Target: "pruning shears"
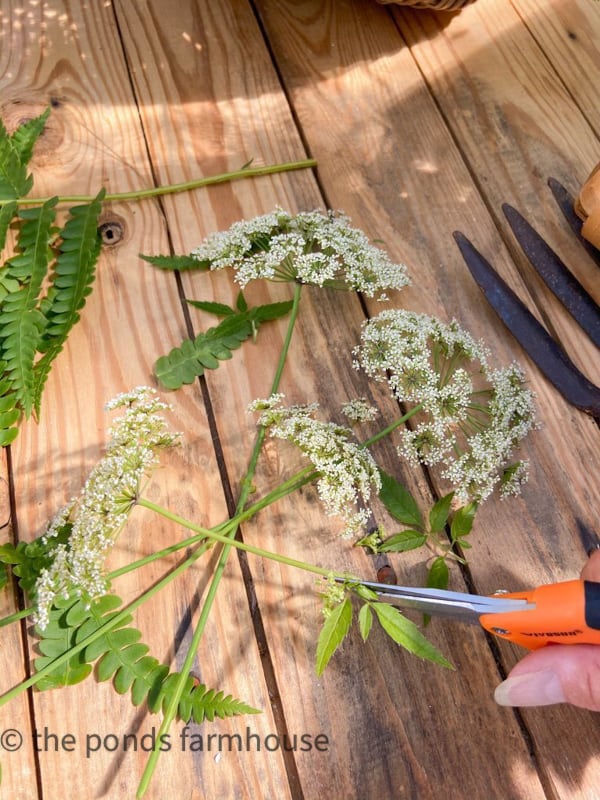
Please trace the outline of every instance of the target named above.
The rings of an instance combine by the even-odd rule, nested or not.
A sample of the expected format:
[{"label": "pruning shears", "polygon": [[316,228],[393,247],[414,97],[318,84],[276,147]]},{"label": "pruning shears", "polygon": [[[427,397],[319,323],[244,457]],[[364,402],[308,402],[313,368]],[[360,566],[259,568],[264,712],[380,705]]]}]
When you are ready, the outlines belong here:
[{"label": "pruning shears", "polygon": [[487,596],[430,588],[417,588],[364,581],[359,584],[375,592],[380,600],[405,609],[413,609],[432,616],[441,616],[465,622],[478,623],[487,631],[531,650],[537,649],[549,644],[600,644],[600,583],[582,580],[572,580],[543,586],[527,591],[514,593],[502,592]]}]

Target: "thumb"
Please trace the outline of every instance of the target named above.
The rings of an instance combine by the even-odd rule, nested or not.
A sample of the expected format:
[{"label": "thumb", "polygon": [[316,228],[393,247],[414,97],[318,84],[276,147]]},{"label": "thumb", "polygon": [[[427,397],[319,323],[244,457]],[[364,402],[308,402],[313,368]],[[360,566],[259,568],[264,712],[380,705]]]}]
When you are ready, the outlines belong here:
[{"label": "thumb", "polygon": [[[531,653],[515,666],[506,680],[498,686],[495,692],[495,699],[498,704],[508,706],[539,706],[560,703],[567,703],[594,711],[600,711],[600,645],[558,645],[546,647]],[[584,580],[600,581],[600,550],[596,549],[592,552],[588,561],[582,571],[581,576]]]},{"label": "thumb", "polygon": [[560,703],[567,703],[594,711],[600,711],[600,645],[557,645],[548,646],[527,655],[511,672],[508,678],[496,688],[494,697],[498,704],[508,706],[539,706]]}]

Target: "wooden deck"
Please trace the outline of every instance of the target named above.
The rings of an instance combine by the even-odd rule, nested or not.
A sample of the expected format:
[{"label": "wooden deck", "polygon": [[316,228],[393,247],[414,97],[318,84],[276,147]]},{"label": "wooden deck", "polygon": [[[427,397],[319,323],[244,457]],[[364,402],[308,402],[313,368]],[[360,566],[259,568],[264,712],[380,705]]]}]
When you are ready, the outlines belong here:
[{"label": "wooden deck", "polygon": [[[253,164],[271,164],[313,156],[319,168],[242,181],[140,203],[106,204],[105,219],[122,225],[123,239],[102,251],[96,288],[50,378],[39,425],[26,424],[3,462],[16,507],[3,510],[4,536],[30,540],[79,488],[106,442],[105,402],[121,391],[152,382],[152,363],[186,336],[187,312],[196,331],[213,324],[201,311],[184,311],[175,277],[141,264],[138,253],[188,253],[206,234],[280,206],[290,209],[340,208],[371,237],[382,240],[391,256],[408,264],[414,283],[391,303],[459,321],[490,346],[499,363],[520,360],[537,395],[541,427],[526,442],[532,477],[519,500],[487,502],[477,517],[469,563],[475,590],[520,589],[577,576],[598,526],[600,434],[595,421],[568,405],[537,371],[480,298],[451,237],[457,228],[473,239],[562,341],[592,381],[600,383],[598,353],[535,277],[515,244],[499,207],[509,201],[534,223],[598,299],[598,273],[560,217],[545,181],[553,175],[575,193],[600,158],[600,3],[590,0],[479,0],[456,15],[383,7],[371,0],[114,0],[89,2],[0,0],[0,113],[9,127],[52,106],[51,118],[33,159],[36,195],[117,192],[193,179]],[[246,567],[232,553],[195,669],[201,680],[264,710],[262,714],[190,727],[192,732],[250,735],[248,752],[183,749],[177,724],[171,751],[163,753],[147,798],[337,798],[481,800],[590,800],[600,797],[600,715],[564,706],[516,711],[495,706],[492,690],[523,652],[502,642],[494,651],[481,630],[433,621],[428,635],[457,667],[453,673],[409,656],[375,633],[365,645],[355,631],[319,680],[313,666],[320,606],[313,577],[249,556]],[[112,747],[127,734],[150,735],[161,721],[91,678],[75,688],[23,696],[3,709],[1,727],[22,731],[24,747],[0,754],[3,776],[0,797],[17,800],[133,797],[149,753]],[[148,489],[149,497],[204,526],[226,518],[252,445],[255,427],[245,408],[253,398],[267,395],[284,327],[275,323],[258,348],[248,344],[202,382],[170,394],[173,425],[184,433],[183,446],[168,456]],[[314,290],[306,295],[282,388],[294,402],[317,401],[330,412],[366,387],[345,356],[357,342],[361,321],[382,307],[353,296]],[[245,540],[304,560],[375,577],[368,556],[344,543],[309,491],[266,512],[243,529]],[[156,657],[180,664],[211,575],[202,561],[135,616]],[[113,564],[125,563],[180,539],[181,530],[137,508],[116,549]],[[27,674],[31,639],[14,625],[2,632],[2,686],[8,688]],[[196,274],[183,277],[184,296],[232,302],[235,290],[227,276]],[[289,752],[265,749],[266,736],[287,734],[320,736],[321,750]],[[261,487],[271,486],[290,469],[286,456],[270,446],[257,478]],[[127,600],[165,572],[162,562],[119,581],[115,588]],[[419,555],[394,560],[400,583],[420,583],[426,569]],[[426,503],[431,490],[425,475],[403,469],[403,478]],[[288,297],[289,288],[252,288],[253,298]],[[86,756],[86,737],[102,737],[105,744]],[[391,448],[380,456],[398,475]],[[453,570],[452,587],[465,588],[460,571]]]}]

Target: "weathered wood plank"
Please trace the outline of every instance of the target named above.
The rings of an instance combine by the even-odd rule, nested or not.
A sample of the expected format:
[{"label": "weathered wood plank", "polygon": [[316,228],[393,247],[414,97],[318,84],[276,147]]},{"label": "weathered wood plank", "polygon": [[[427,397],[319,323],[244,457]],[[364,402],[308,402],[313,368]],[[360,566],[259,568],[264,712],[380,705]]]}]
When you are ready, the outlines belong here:
[{"label": "weathered wood plank", "polygon": [[[394,256],[404,258],[412,268],[416,286],[401,297],[417,310],[457,317],[489,342],[501,362],[521,354],[480,299],[453,246],[451,231],[461,227],[487,252],[521,292],[525,292],[514,264],[503,249],[495,228],[504,226],[497,214],[501,200],[510,201],[555,235],[569,253],[572,246],[559,222],[546,222],[542,188],[549,173],[563,179],[584,176],[596,158],[587,123],[555,77],[527,31],[503,4],[479,2],[453,17],[395,9],[393,13],[411,49],[403,48],[386,16],[359,3],[331,4],[259,3],[261,15],[308,146],[318,160],[320,177],[331,206],[343,208],[373,236],[383,239]],[[579,531],[593,532],[597,493],[598,430],[591,420],[567,407],[531,367],[528,375],[538,394],[544,427],[525,448],[533,463],[533,478],[522,499],[509,505],[489,503],[478,516],[471,565],[480,591],[492,591],[499,586],[518,587],[575,576],[584,557]],[[552,791],[564,798],[592,792],[598,780],[598,725],[595,716],[562,708],[529,712],[528,719]],[[509,738],[500,738],[493,757],[507,775],[524,773]],[[413,56],[426,77],[427,87],[412,63]],[[481,707],[482,716],[495,719],[496,713]],[[437,118],[430,91],[444,116]],[[568,744],[555,732],[569,730]],[[589,355],[584,364],[590,372],[595,367]],[[581,270],[591,275],[591,265],[581,264]],[[461,161],[465,158],[475,183]]]},{"label": "weathered wood plank", "polygon": [[[41,534],[46,521],[79,487],[101,451],[107,421],[101,409],[105,401],[120,391],[150,382],[153,359],[184,335],[185,327],[176,285],[171,276],[141,268],[137,253],[166,251],[169,242],[158,203],[115,205],[106,208],[106,216],[123,224],[124,240],[102,254],[96,289],[47,386],[40,425],[27,424],[13,448],[13,457],[19,528],[24,539]],[[11,55],[2,73],[3,113],[29,116],[54,100],[54,113],[34,160],[37,193],[87,193],[103,185],[110,190],[128,190],[153,184],[112,7],[105,4],[37,6],[20,17],[13,3],[3,3],[3,52]],[[71,689],[34,696],[34,723],[39,730],[75,736],[75,755],[67,754],[50,739],[47,752],[40,753],[40,773],[44,797],[132,796],[146,760],[148,743],[160,720],[132,707],[129,698],[120,698],[109,685],[99,686],[92,680]],[[173,730],[172,749],[162,757],[149,797],[164,797],[167,791],[177,797],[233,796],[240,786],[247,795],[288,796],[287,781],[281,753],[249,753],[235,759],[225,754],[220,767],[215,752],[181,752],[178,727]],[[216,523],[227,514],[208,427],[195,424],[203,406],[198,390],[192,388],[173,397],[174,422],[184,428],[185,444],[169,458],[150,489],[182,513],[192,507],[197,521]],[[239,575],[228,588],[226,610],[218,607],[206,636],[206,651],[195,669],[200,679],[260,707],[267,695],[243,585]],[[190,614],[195,617],[205,582],[198,567],[135,617],[156,657],[180,664],[190,635]],[[119,565],[180,539],[182,531],[136,511],[115,552],[113,563]],[[117,590],[130,600],[164,573],[165,565],[157,565],[118,583]],[[276,729],[268,704],[251,731],[264,738]],[[244,651],[245,670],[231,668],[239,653],[230,643],[238,629],[250,632],[237,646]],[[31,774],[12,776],[13,785],[23,781],[29,799],[37,792]],[[124,735],[138,736],[138,752],[123,753]],[[100,736],[104,742],[86,759],[86,738]],[[213,731],[228,733],[230,723],[216,723]],[[154,62],[152,50],[140,53],[143,61]],[[183,155],[171,149],[168,158],[178,161]]]},{"label": "weathered wood plank", "polygon": [[[24,694],[3,710],[0,737],[0,768],[2,772],[2,789],[8,796],[23,800],[33,797],[36,791],[37,779],[36,755],[33,748],[33,733],[32,722],[30,718],[28,696]],[[2,629],[2,691],[6,690],[21,679],[25,663],[23,652],[23,633],[20,622],[15,623]],[[14,541],[13,521],[11,517],[11,506],[7,452],[3,450],[0,454],[0,539],[2,543]],[[0,619],[19,611],[16,590],[12,583],[0,593]]]},{"label": "weathered wood plank", "polygon": [[[388,796],[392,790],[402,796],[435,797],[442,783],[449,797],[488,797],[490,785],[501,783],[507,797],[544,797],[516,722],[494,707],[490,694],[498,673],[480,632],[438,628],[431,634],[462,669],[450,676],[402,655],[382,642],[347,649],[321,681],[313,679],[314,622],[318,615],[313,579],[291,574],[288,568],[253,561],[255,587],[276,669],[289,731],[321,731],[328,736],[331,749],[325,761],[311,754],[298,754],[297,763],[305,796]],[[261,158],[274,161],[299,152],[300,144],[287,111],[277,98],[277,82],[254,39],[259,34],[243,2],[214,14],[208,4],[177,4],[179,24],[169,23],[160,41],[170,65],[171,102],[184,97],[170,119],[157,119],[152,109],[163,108],[168,98],[163,87],[135,56],[148,27],[128,4],[121,5],[122,27],[136,85],[159,180],[183,180],[190,171],[204,170],[203,141],[235,140],[237,163],[257,154],[252,148],[261,136]],[[268,30],[291,90],[290,65],[300,63],[307,94],[292,93],[306,133],[305,117],[321,132],[310,139],[311,149],[327,142],[320,170],[331,205],[341,206],[335,187],[352,185],[347,170],[364,194],[356,200],[373,215],[359,162],[364,142],[353,152],[360,125],[376,140],[366,118],[367,103],[326,110],[313,93],[339,90],[338,60],[363,37],[377,39],[382,31],[362,25],[348,27],[348,4],[307,3],[272,6]],[[353,297],[307,291],[283,386],[291,402],[319,399],[330,414],[347,394],[370,392],[344,359],[357,340],[361,314]],[[208,232],[235,219],[271,209],[276,201],[291,208],[318,206],[322,198],[303,176],[282,179],[275,189],[270,181],[229,187],[226,196],[212,191],[198,198],[193,217],[176,197],[165,204],[176,251],[187,252]],[[232,482],[238,482],[253,436],[244,409],[247,401],[267,393],[270,380],[266,365],[274,363],[280,341],[273,333],[256,351],[251,347],[207,377]],[[248,540],[318,563],[365,572],[369,567],[365,557],[336,540],[335,527],[325,523],[309,491],[300,503],[291,501],[244,528]],[[185,276],[186,296],[231,302],[234,293],[225,276]],[[193,146],[184,133],[195,130],[202,136],[194,142],[194,162],[170,164],[162,152],[164,138],[179,140],[180,148]],[[290,468],[273,446],[268,446],[269,461],[260,477],[272,483]],[[460,757],[464,740],[475,741],[490,756],[473,762]],[[374,87],[361,72],[362,50],[350,80],[370,88],[370,110]],[[177,48],[183,30],[198,46],[195,51]],[[217,57],[230,67],[227,86],[214,62]],[[275,297],[273,289],[252,289],[253,298]],[[426,495],[425,483],[418,476],[410,478],[415,489]],[[432,734],[458,725],[461,735]],[[421,87],[420,75],[410,66],[409,78]],[[200,77],[192,89],[187,78],[192,71]],[[244,136],[238,138],[238,119],[245,119]],[[378,77],[377,66],[364,66],[370,77]],[[512,744],[493,758],[501,741]],[[157,14],[158,4],[149,4],[149,16]],[[376,162],[383,176],[390,164]],[[328,50],[332,29],[340,32]],[[383,233],[368,226],[371,235]],[[391,226],[382,231],[388,240]]]}]

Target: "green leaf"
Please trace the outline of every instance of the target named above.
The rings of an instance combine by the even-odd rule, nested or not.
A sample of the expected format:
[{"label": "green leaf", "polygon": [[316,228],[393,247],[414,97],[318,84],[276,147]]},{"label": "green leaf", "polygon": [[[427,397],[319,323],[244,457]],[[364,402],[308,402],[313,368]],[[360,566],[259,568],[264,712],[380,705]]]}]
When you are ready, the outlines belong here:
[{"label": "green leaf", "polygon": [[337,607],[333,609],[325,621],[318,638],[316,654],[316,672],[319,677],[322,674],[329,661],[346,636],[350,627],[352,618],[352,606],[349,598],[345,598]]},{"label": "green leaf", "polygon": [[39,298],[51,255],[50,240],[54,233],[53,227],[57,198],[53,198],[39,207],[20,210],[19,216],[22,223],[17,240],[17,253],[8,262],[9,276],[20,283],[19,289],[6,295],[0,310],[0,346],[3,359],[6,363],[4,377],[8,379],[19,403],[28,417],[34,405],[34,365],[38,346],[41,338],[44,319],[38,308]]},{"label": "green leaf", "polygon": [[248,305],[245,299],[242,291],[240,291],[236,299],[236,306],[239,312],[244,312],[248,310]]},{"label": "green leaf", "polygon": [[96,267],[101,248],[101,238],[98,231],[98,223],[105,191],[101,190],[93,201],[70,209],[70,216],[60,233],[61,242],[58,251],[52,283],[43,311],[46,320],[42,337],[38,349],[44,354],[35,365],[33,391],[34,406],[39,417],[42,393],[53,362],[63,348],[70,332],[80,318],[80,313],[92,291]]},{"label": "green leaf", "polygon": [[0,207],[0,250],[4,249],[6,241],[8,230],[11,222],[16,213],[17,207],[16,200]]},{"label": "green leaf", "polygon": [[453,542],[467,535],[471,532],[474,520],[478,507],[477,502],[473,502],[461,507],[454,513],[451,524],[451,538]]},{"label": "green leaf", "polygon": [[448,668],[453,669],[451,665],[438,649],[425,638],[414,623],[403,616],[397,608],[386,603],[373,603],[372,607],[376,614],[381,625],[388,635],[398,644],[413,654]]},{"label": "green leaf", "polygon": [[26,166],[30,161],[33,151],[34,145],[43,131],[50,114],[50,108],[47,108],[42,114],[35,118],[30,119],[26,121],[17,128],[11,136],[11,142],[19,157],[22,166]]},{"label": "green leaf", "polygon": [[455,492],[451,492],[437,501],[432,507],[429,514],[429,523],[431,532],[436,533],[441,532],[444,528],[447,522],[453,497]]},{"label": "green leaf", "polygon": [[447,589],[449,581],[449,572],[446,560],[442,557],[438,557],[433,562],[428,572],[426,582],[427,588]]},{"label": "green leaf", "polygon": [[236,313],[234,309],[227,305],[215,302],[187,300],[188,304],[194,307],[212,314],[219,317],[225,317],[233,315]]},{"label": "green leaf", "polygon": [[155,376],[168,389],[178,389],[184,384],[190,384],[198,377],[204,374],[205,369],[216,369],[220,361],[230,359],[233,351],[241,346],[242,342],[251,337],[262,322],[276,319],[288,313],[291,308],[291,303],[286,302],[259,306],[242,312],[230,314],[218,325],[200,334],[193,340],[186,340],[178,347],[173,349],[169,354],[158,359],[155,365]]},{"label": "green leaf", "polygon": [[156,267],[165,270],[174,270],[181,271],[195,269],[206,271],[209,267],[199,260],[190,255],[174,255],[168,256],[164,255],[154,256],[149,256],[140,254],[140,258]]},{"label": "green leaf", "polygon": [[366,641],[369,635],[372,625],[373,617],[371,609],[369,604],[364,604],[360,609],[358,618],[360,631],[363,641]]},{"label": "green leaf", "polygon": [[378,552],[404,552],[418,548],[425,544],[427,540],[427,536],[416,530],[408,529],[393,535],[384,541],[378,548]]},{"label": "green leaf", "polygon": [[405,524],[420,528],[424,525],[418,505],[408,490],[392,476],[380,469],[379,471],[381,479],[382,487],[379,494],[381,500],[388,511],[394,518]]},{"label": "green leaf", "polygon": [[[222,719],[243,714],[256,714],[262,712],[220,691],[210,690],[203,684],[196,684],[192,677],[188,676],[178,707],[178,715],[186,724],[191,720],[200,725],[205,719],[212,721],[217,717]],[[155,712],[168,707],[175,691],[181,673],[174,672],[169,674],[153,697],[148,698],[150,710]]]}]

